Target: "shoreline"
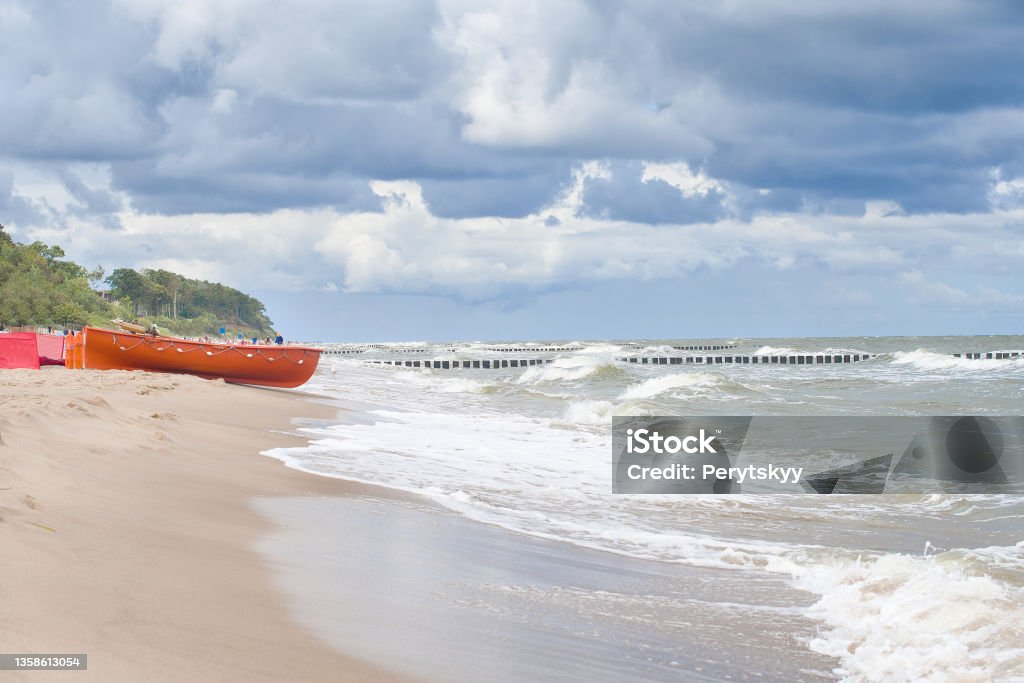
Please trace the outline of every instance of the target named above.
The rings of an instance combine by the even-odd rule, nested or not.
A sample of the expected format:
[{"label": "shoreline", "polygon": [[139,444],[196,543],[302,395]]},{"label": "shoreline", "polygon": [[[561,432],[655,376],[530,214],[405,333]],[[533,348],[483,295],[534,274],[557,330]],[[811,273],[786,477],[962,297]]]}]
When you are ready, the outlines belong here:
[{"label": "shoreline", "polygon": [[816,636],[816,623],[802,615],[814,597],[791,588],[783,577],[717,568],[700,568],[637,558],[520,533],[469,519],[426,499],[403,501],[361,495],[330,497],[275,497],[257,501],[255,508],[279,527],[260,542],[259,549],[274,569],[275,583],[292,598],[295,619],[341,650],[351,650],[414,677],[447,683],[496,682],[648,683],[658,681],[788,680],[797,683],[824,683],[835,679],[836,659],[812,651],[804,644]]},{"label": "shoreline", "polygon": [[[834,680],[838,660],[808,648],[820,624],[803,613],[820,597],[794,586],[786,575],[666,562],[511,528],[465,515],[422,492],[383,483],[365,483],[320,468],[284,450],[265,454],[299,472],[361,487],[338,497],[275,497],[254,501],[254,508],[275,525],[274,532],[263,537],[257,547],[272,568],[276,585],[291,598],[292,617],[341,651],[351,651],[404,674],[431,681],[477,681],[481,670],[493,681],[594,681],[727,680],[785,679],[803,683]],[[363,425],[380,419],[362,413],[388,404],[348,403],[333,425]],[[330,439],[329,433],[318,433],[309,439]]]},{"label": "shoreline", "polygon": [[[77,675],[89,681],[188,680],[394,681],[407,679],[333,649],[291,619],[287,598],[273,585],[272,573],[253,546],[275,526],[255,511],[250,501],[279,496],[335,496],[361,493],[364,487],[295,470],[260,452],[303,441],[293,433],[296,419],[329,419],[339,412],[315,395],[226,384],[187,376],[114,371],[64,373],[63,369],[0,372],[0,540],[6,553],[0,576],[0,635],[5,653],[87,653],[88,672]],[[4,678],[39,681],[69,674],[15,671]]]},{"label": "shoreline", "polygon": [[[871,613],[854,623],[853,635],[822,640],[846,622],[821,618],[875,576],[872,570],[835,578],[837,591],[809,593],[778,572],[743,571],[652,560],[512,529],[462,514],[422,494],[382,484],[363,483],[311,470],[272,451],[309,443],[323,425],[362,425],[372,405],[345,396],[226,384],[187,376],[118,371],[66,372],[56,369],[0,372],[0,538],[7,560],[0,572],[0,652],[34,654],[83,653],[90,657],[84,680],[123,680],[472,681],[483,670],[490,680],[650,681],[687,676],[695,680],[754,680],[755,675],[803,682],[833,680],[868,664],[869,656],[852,659],[862,639],[878,637]],[[893,585],[893,600],[913,600],[914,583]],[[52,673],[12,673],[10,680],[58,680]],[[943,538],[939,522],[920,531],[929,541]],[[885,557],[904,555],[905,529]],[[899,530],[901,519],[873,531]]]}]

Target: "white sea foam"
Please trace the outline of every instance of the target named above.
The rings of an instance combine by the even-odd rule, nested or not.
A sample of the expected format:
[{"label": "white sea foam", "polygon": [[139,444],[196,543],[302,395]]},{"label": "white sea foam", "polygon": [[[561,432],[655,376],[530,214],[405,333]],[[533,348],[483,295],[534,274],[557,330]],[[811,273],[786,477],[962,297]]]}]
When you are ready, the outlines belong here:
[{"label": "white sea foam", "polygon": [[[723,384],[724,378],[717,374],[696,372],[697,373],[679,373],[654,377],[633,385],[629,387],[619,395],[619,400],[638,399],[649,399],[673,391],[691,396],[707,392]],[[676,390],[684,390],[680,392]]]},{"label": "white sea foam", "polygon": [[466,378],[456,377],[458,378],[444,378],[434,384],[435,390],[445,393],[483,393],[494,385],[488,383]]},{"label": "white sea foam", "polygon": [[654,355],[663,356],[677,354],[679,350],[670,345],[664,344],[660,345],[649,345],[637,350],[641,353],[648,355]]},{"label": "white sea foam", "polygon": [[585,425],[596,425],[610,427],[613,416],[622,416],[649,415],[651,409],[647,403],[642,401],[626,401],[615,403],[610,401],[585,399],[570,402],[561,420],[555,420],[552,424],[564,424],[580,426]]},{"label": "white sea foam", "polygon": [[943,370],[964,370],[973,371],[1014,367],[1024,368],[1024,359],[974,359],[958,358],[946,353],[939,353],[924,349],[919,349],[907,352],[897,351],[892,354],[892,364],[899,366],[909,366],[917,369],[930,371]]},{"label": "white sea foam", "polygon": [[514,382],[525,385],[574,380],[578,380],[602,373],[618,373],[622,371],[620,367],[611,363],[600,357],[591,355],[579,357],[556,358],[553,363],[528,367]]},{"label": "white sea foam", "polygon": [[806,614],[825,626],[808,644],[811,650],[840,659],[841,667],[838,671],[844,681],[868,682],[901,680],[930,681],[974,681],[1007,680],[1024,672],[1024,648],[1019,647],[1024,637],[1024,595],[1019,588],[1010,587],[987,575],[969,573],[955,561],[946,561],[944,556],[916,557],[900,554],[888,554],[875,558],[802,561],[791,558],[771,558],[769,569],[792,574],[797,586],[821,596]]},{"label": "white sea foam", "polygon": [[564,420],[572,424],[582,424],[593,425],[610,424],[614,413],[614,404],[609,401],[597,400],[581,400],[570,403],[565,412]]},{"label": "white sea foam", "polygon": [[551,365],[534,366],[530,367],[514,381],[518,384],[534,384],[582,379],[599,371],[600,365],[578,365],[574,367],[567,367]]},{"label": "white sea foam", "polygon": [[413,371],[404,369],[394,374],[399,378],[413,385],[441,393],[482,393],[495,386],[488,382],[461,376],[446,376],[427,370]]},{"label": "white sea foam", "polygon": [[[305,447],[276,449],[267,453],[299,469],[323,475],[382,485],[421,494],[467,517],[519,532],[643,558],[692,563],[700,566],[735,567],[764,565],[764,555],[780,555],[792,547],[786,544],[724,538],[663,527],[665,515],[676,516],[677,496],[652,496],[649,512],[637,514],[638,502],[628,496],[611,496],[608,477],[611,454],[610,434],[605,430],[567,430],[562,422],[485,412],[469,418],[452,413],[376,410],[367,415],[374,420],[303,430],[314,439]],[[571,404],[566,413],[569,422],[606,421],[617,407],[607,401]],[[696,499],[683,503],[699,508],[703,503]]]},{"label": "white sea foam", "polygon": [[752,353],[755,355],[785,355],[799,353],[795,350],[788,347],[775,347],[767,345],[760,347]]},{"label": "white sea foam", "polygon": [[866,352],[859,349],[848,347],[835,347],[831,346],[823,348],[817,347],[809,349],[808,348],[800,349],[789,347],[776,347],[768,345],[763,345],[753,352],[753,355],[798,355],[802,354],[806,355],[825,354],[861,354]]},{"label": "white sea foam", "polygon": [[596,354],[613,354],[623,352],[623,347],[617,344],[603,343],[593,343],[584,345],[580,342],[572,342],[569,346],[582,346],[576,353],[593,355]]},{"label": "white sea foam", "polygon": [[[1024,540],[1012,546],[993,546],[971,550],[964,553],[966,559],[979,561],[984,568],[996,568],[1002,571],[1007,571],[1020,576],[1024,576]],[[1003,496],[1009,499],[1010,496]]]}]

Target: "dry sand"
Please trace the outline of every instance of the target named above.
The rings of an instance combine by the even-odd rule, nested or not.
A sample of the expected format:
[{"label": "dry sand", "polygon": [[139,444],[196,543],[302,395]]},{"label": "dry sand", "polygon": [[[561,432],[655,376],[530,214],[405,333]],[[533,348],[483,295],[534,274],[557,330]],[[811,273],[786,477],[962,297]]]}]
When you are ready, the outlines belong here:
[{"label": "dry sand", "polygon": [[296,444],[296,437],[270,430],[292,430],[291,416],[330,418],[336,410],[295,392],[229,385],[190,377],[118,371],[68,371],[57,369],[0,371],[0,653],[87,653],[88,672],[0,672],[0,680],[63,681],[357,681],[396,680],[395,676],[330,649],[290,620],[284,598],[276,592],[252,544],[269,524],[248,505],[254,496],[327,495],[345,492],[346,484],[293,471],[258,453],[273,446]]}]

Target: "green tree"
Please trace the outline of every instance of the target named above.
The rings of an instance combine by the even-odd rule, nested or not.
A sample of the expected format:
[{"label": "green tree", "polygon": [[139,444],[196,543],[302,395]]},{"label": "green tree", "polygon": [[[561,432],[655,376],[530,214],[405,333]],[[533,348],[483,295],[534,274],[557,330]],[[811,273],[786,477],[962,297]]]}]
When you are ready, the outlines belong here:
[{"label": "green tree", "polygon": [[[89,270],[67,259],[61,247],[40,242],[24,245],[14,241],[4,227],[0,224],[0,325],[28,325],[79,326],[84,324],[105,325],[113,318],[134,318],[145,324],[154,323],[172,334],[195,336],[218,333],[220,327],[249,336],[264,336],[273,333],[273,327],[262,303],[253,297],[221,284],[192,279],[164,270],[116,268],[107,276],[102,266]],[[110,286],[112,300],[105,300],[93,287],[104,281]]]}]

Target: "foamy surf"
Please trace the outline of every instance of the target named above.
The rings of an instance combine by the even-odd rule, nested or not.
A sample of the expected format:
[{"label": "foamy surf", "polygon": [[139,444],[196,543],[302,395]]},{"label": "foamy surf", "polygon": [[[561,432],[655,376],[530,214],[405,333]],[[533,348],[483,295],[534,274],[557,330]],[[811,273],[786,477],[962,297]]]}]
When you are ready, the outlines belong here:
[{"label": "foamy surf", "polygon": [[569,424],[592,425],[610,425],[614,413],[615,406],[612,402],[600,400],[581,400],[573,402],[568,405],[564,414],[564,422]]},{"label": "foamy surf", "polygon": [[514,380],[515,383],[523,385],[558,382],[570,380],[579,380],[600,375],[609,377],[621,374],[624,370],[618,365],[596,356],[587,356],[580,358],[557,358],[550,364],[529,367]]},{"label": "foamy surf", "polygon": [[675,374],[650,378],[629,387],[618,396],[621,400],[651,398],[673,390],[685,389],[687,394],[692,395],[704,393],[721,384],[723,379],[719,376],[709,373],[679,373]]},{"label": "foamy surf", "polygon": [[[785,355],[798,353],[798,351],[789,347],[777,347],[769,345],[763,345],[753,351],[752,355]],[[801,350],[799,353],[803,353]]]},{"label": "foamy surf", "polygon": [[939,353],[925,349],[917,349],[909,352],[897,351],[892,354],[892,365],[910,366],[922,370],[934,371],[939,370],[952,370],[981,371],[993,369],[1024,369],[1024,359],[976,359],[958,358],[946,353]]},{"label": "foamy surf", "polygon": [[[856,349],[881,356],[866,363],[831,366],[726,366],[704,369],[617,363],[614,354],[690,343],[686,342],[583,343],[580,351],[550,353],[551,364],[512,369],[443,371],[375,367],[339,359],[336,373],[318,373],[311,388],[329,395],[356,398],[374,407],[354,425],[337,425],[310,432],[311,446],[273,453],[293,466],[326,475],[392,487],[421,495],[465,517],[519,533],[647,560],[787,578],[794,588],[816,596],[807,615],[821,625],[805,647],[838,658],[837,677],[851,681],[899,680],[895,660],[920,681],[1013,680],[1023,667],[1018,646],[999,635],[999,628],[1017,637],[1012,624],[1024,579],[1024,558],[1011,533],[1024,519],[1024,503],[1007,497],[954,495],[861,497],[848,501],[811,501],[781,497],[691,497],[617,496],[610,493],[610,422],[614,415],[651,414],[1015,414],[1024,384],[1021,361],[956,359],[950,353],[1001,348],[1024,348],[1024,338],[924,341],[847,339],[747,340],[741,352],[780,355],[798,349]],[[428,345],[423,356],[495,357],[485,343],[466,349]],[[999,537],[978,550],[982,532]]]},{"label": "foamy surf", "polygon": [[640,399],[651,399],[668,393],[677,398],[686,399],[709,394],[717,390],[721,393],[751,391],[750,387],[717,373],[693,372],[685,372],[654,377],[630,386],[617,397],[621,400]]},{"label": "foamy surf", "polygon": [[809,562],[785,558],[771,561],[771,570],[792,574],[796,586],[821,596],[806,614],[823,624],[818,636],[807,644],[813,651],[837,658],[842,665],[835,671],[844,682],[883,682],[899,680],[965,682],[1004,680],[1019,680],[1024,670],[1024,593],[1019,586],[1009,586],[985,574],[971,573],[951,555],[913,557],[905,554],[889,554],[878,557]]}]

